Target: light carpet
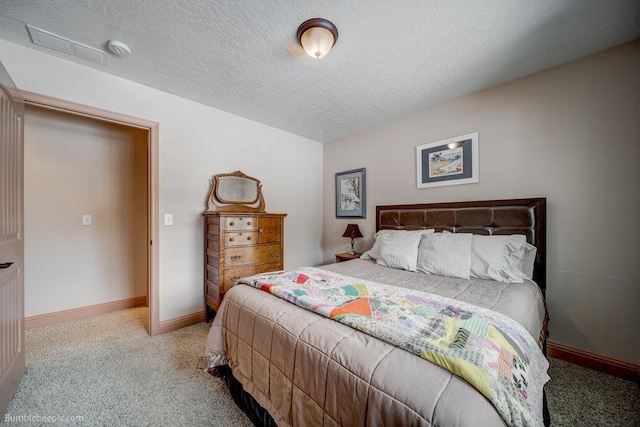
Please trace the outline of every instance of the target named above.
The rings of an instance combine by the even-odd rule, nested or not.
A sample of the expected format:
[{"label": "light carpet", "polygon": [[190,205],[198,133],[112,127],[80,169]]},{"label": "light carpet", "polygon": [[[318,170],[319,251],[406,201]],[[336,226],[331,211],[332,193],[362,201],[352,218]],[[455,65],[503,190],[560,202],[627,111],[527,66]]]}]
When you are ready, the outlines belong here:
[{"label": "light carpet", "polygon": [[550,358],[550,368],[548,373],[551,378],[550,382],[545,386],[551,416],[552,426],[569,426],[573,427],[594,426],[640,427],[640,389],[638,384],[557,359]]},{"label": "light carpet", "polygon": [[[135,308],[106,314],[90,318],[32,329],[26,332],[26,372],[16,394],[0,424],[13,425],[50,425],[203,426],[251,426],[250,422],[235,405],[222,381],[196,369],[197,358],[201,355],[209,325],[202,323],[152,338],[147,333],[147,308]],[[549,373],[552,380],[546,387],[553,426],[640,426],[640,391],[636,384],[552,358]]]},{"label": "light carpet", "polygon": [[154,337],[149,336],[146,329],[148,314],[147,308],[134,308],[74,321],[36,328],[26,331],[26,372],[2,422],[9,425],[27,420],[27,425],[148,426],[252,426],[245,415],[235,405],[222,381],[196,368],[197,359],[201,355],[209,325],[202,323]]}]

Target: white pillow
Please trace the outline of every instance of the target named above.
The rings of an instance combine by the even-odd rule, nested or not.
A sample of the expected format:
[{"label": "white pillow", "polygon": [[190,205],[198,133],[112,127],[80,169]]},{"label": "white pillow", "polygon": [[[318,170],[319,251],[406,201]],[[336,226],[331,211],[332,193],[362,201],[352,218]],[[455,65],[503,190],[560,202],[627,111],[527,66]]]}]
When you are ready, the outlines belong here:
[{"label": "white pillow", "polygon": [[415,233],[420,235],[430,233],[434,233],[435,229],[426,229],[424,230],[380,230],[374,234],[374,244],[372,248],[361,255],[360,259],[371,260],[376,260],[380,255],[380,246],[379,237],[384,234],[405,233]]},{"label": "white pillow", "polygon": [[523,277],[528,279],[532,279],[533,277],[534,266],[537,252],[537,248],[525,241],[524,248],[524,256],[522,262],[517,266],[522,273]]},{"label": "white pillow", "polygon": [[378,236],[379,246],[379,254],[376,263],[384,266],[412,271],[416,271],[418,247],[423,234],[414,232],[405,232],[401,233],[385,233]]},{"label": "white pillow", "polygon": [[482,279],[489,279],[501,282],[510,283],[523,283],[524,273],[517,267],[524,259],[526,237],[523,235],[495,235],[489,236],[477,235],[473,235],[471,249],[471,261],[470,276]]},{"label": "white pillow", "polygon": [[436,233],[422,236],[419,246],[418,252],[417,271],[442,276],[469,279],[470,275],[472,234],[468,233]]}]

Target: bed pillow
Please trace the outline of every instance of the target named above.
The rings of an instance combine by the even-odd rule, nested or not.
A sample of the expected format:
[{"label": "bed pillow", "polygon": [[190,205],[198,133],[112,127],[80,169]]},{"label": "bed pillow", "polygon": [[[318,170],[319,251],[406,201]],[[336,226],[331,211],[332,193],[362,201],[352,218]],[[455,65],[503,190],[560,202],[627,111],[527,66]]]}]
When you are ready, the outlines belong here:
[{"label": "bed pillow", "polygon": [[418,232],[408,232],[404,232],[388,233],[384,233],[378,236],[377,241],[379,241],[379,255],[376,260],[376,263],[384,266],[411,271],[416,271],[417,258],[418,252],[418,247],[423,234]]},{"label": "bed pillow", "polygon": [[533,278],[533,274],[535,261],[537,252],[536,246],[532,245],[525,241],[524,248],[524,256],[522,262],[517,266],[522,273],[524,278],[531,279]]},{"label": "bed pillow", "polygon": [[472,234],[468,233],[436,233],[422,236],[419,246],[418,252],[417,271],[442,276],[469,279],[470,275]]},{"label": "bed pillow", "polygon": [[493,280],[506,283],[523,283],[524,273],[520,270],[519,265],[523,262],[525,251],[526,237],[523,235],[495,235],[489,236],[477,235],[473,235],[471,249],[471,261],[470,276],[476,278]]},{"label": "bed pillow", "polygon": [[435,229],[426,229],[424,230],[380,230],[374,234],[374,244],[372,248],[361,255],[360,259],[371,260],[377,260],[380,254],[380,241],[379,237],[384,234],[405,233],[416,233],[421,235],[428,233],[434,233]]}]

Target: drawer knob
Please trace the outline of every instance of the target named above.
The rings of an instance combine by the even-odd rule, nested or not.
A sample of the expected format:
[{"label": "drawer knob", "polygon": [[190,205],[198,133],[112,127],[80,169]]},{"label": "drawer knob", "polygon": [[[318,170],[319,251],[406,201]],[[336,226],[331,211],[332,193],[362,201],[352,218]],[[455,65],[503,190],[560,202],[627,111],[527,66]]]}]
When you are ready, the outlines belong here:
[{"label": "drawer knob", "polygon": [[269,252],[270,256],[272,257],[276,257],[278,253],[277,251],[273,250]]},{"label": "drawer knob", "polygon": [[258,230],[260,234],[261,233],[263,232],[263,229],[260,229]]},{"label": "drawer knob", "polygon": [[251,240],[251,236],[248,236],[247,239],[249,242]]},{"label": "drawer knob", "polygon": [[228,240],[232,242],[234,241],[234,238],[232,237]]},{"label": "drawer knob", "polygon": [[230,281],[234,282],[234,283],[241,278],[239,277],[241,276],[232,276],[234,277],[230,277]]},{"label": "drawer knob", "polygon": [[233,226],[235,225],[234,222],[229,222],[231,223],[228,225]]},{"label": "drawer knob", "polygon": [[248,220],[247,225],[251,225],[251,221],[249,221]]},{"label": "drawer knob", "polygon": [[235,256],[231,256],[231,260],[236,261],[236,260],[240,260],[241,258],[241,256],[239,255],[233,255]]}]

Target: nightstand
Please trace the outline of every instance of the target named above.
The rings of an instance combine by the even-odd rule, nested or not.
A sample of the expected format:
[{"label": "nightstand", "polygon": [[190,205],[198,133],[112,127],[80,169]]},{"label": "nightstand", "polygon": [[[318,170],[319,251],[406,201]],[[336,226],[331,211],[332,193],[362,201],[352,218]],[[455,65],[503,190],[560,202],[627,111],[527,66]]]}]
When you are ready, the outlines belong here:
[{"label": "nightstand", "polygon": [[357,252],[353,254],[345,253],[335,254],[336,263],[347,261],[358,258],[363,254],[361,253],[357,253]]}]

